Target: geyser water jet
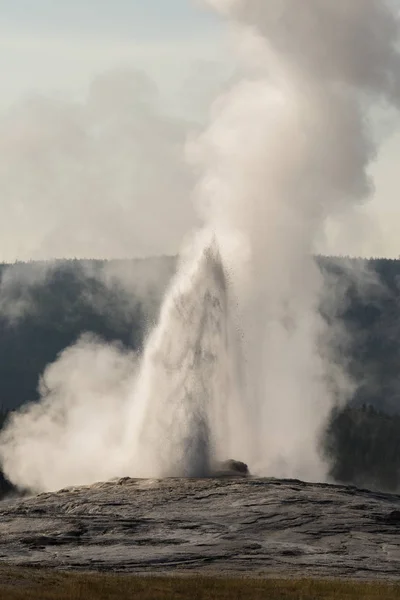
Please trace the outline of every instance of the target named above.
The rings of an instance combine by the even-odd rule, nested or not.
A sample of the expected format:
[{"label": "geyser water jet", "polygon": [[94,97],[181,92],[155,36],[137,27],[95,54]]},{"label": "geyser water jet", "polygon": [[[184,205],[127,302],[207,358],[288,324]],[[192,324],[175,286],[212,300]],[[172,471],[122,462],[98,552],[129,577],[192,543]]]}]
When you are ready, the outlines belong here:
[{"label": "geyser water jet", "polygon": [[215,239],[201,248],[195,257],[181,267],[163,303],[159,323],[148,340],[135,389],[134,411],[141,405],[142,424],[136,444],[145,461],[149,461],[149,472],[152,465],[157,465],[159,476],[208,476],[216,462],[222,458],[225,444],[229,447],[229,428],[230,414],[237,389],[234,380],[232,334],[230,329],[228,291],[226,277]]}]

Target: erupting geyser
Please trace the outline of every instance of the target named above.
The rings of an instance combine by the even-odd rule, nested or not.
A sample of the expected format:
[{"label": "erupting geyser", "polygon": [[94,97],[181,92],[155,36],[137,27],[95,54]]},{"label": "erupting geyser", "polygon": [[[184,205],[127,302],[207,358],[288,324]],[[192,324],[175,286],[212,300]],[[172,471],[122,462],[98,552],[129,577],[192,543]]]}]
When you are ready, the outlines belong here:
[{"label": "erupting geyser", "polygon": [[0,438],[0,460],[12,482],[45,490],[117,476],[201,476],[209,474],[215,464],[231,457],[245,461],[253,474],[325,480],[329,469],[319,451],[319,443],[333,406],[349,401],[354,387],[346,372],[341,329],[336,325],[338,303],[331,288],[329,324],[321,316],[321,304],[326,296],[325,282],[314,258],[331,225],[356,224],[359,207],[371,195],[369,168],[378,150],[371,125],[376,104],[398,109],[400,96],[399,19],[393,1],[379,0],[206,0],[207,4],[225,17],[236,35],[241,78],[213,104],[209,123],[202,134],[188,143],[187,157],[199,177],[194,199],[204,221],[203,242],[191,258],[183,261],[164,299],[158,323],[150,335],[138,364],[119,349],[82,341],[67,350],[46,370],[43,400],[16,415]]}]

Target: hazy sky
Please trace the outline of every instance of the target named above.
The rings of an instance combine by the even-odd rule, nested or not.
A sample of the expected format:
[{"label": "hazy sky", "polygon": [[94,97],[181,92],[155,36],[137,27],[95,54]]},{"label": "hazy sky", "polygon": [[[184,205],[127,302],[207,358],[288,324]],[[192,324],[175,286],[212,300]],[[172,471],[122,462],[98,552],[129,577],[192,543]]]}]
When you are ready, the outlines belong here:
[{"label": "hazy sky", "polygon": [[[0,198],[0,211],[5,217],[0,225],[0,260],[71,256],[120,256],[177,252],[183,235],[197,222],[190,198],[193,182],[188,174],[179,145],[192,127],[186,120],[202,122],[210,100],[232,67],[226,32],[218,18],[203,8],[199,0],[21,0],[0,0]],[[333,241],[328,250],[368,255],[400,256],[400,220],[398,163],[400,136],[391,133],[372,172],[376,187],[375,197],[364,210],[363,232],[350,222]],[[384,114],[379,130],[396,131],[397,120]],[[149,108],[144,106],[152,82],[158,87],[157,102]],[[112,105],[113,125],[105,125],[104,106],[105,101]],[[82,146],[82,136],[92,138],[96,134],[96,150]],[[136,139],[128,140],[126,120],[135,128]],[[124,82],[124,72],[131,73],[138,68],[147,77],[131,76]],[[108,72],[109,78],[93,88],[92,81]],[[93,124],[92,107],[97,107],[97,121]],[[137,94],[127,109],[130,94]],[[26,98],[37,96],[34,106]],[[71,129],[81,132],[72,139]],[[134,118],[144,124],[139,130]],[[108,155],[102,144],[110,149]]]},{"label": "hazy sky", "polygon": [[70,0],[0,0],[0,69],[2,81],[0,102],[4,106],[14,102],[20,96],[34,90],[44,92],[82,92],[94,75],[116,65],[127,64],[143,67],[160,81],[165,88],[179,85],[186,71],[191,69],[191,64],[198,60],[224,61],[223,42],[220,35],[221,24],[213,14],[194,0]]}]

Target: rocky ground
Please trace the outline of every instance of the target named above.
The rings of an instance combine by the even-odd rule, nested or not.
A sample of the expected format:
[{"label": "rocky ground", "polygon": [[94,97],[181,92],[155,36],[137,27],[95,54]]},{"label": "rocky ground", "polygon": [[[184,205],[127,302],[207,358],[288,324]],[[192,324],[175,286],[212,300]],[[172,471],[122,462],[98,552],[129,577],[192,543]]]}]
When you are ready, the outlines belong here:
[{"label": "rocky ground", "polygon": [[400,496],[375,493],[342,486],[250,478],[212,478],[199,480],[191,479],[142,480],[126,479],[19,499],[7,499],[0,503],[0,561],[16,565],[37,565],[66,569],[85,569],[127,571],[135,573],[175,573],[190,572],[236,574],[395,579],[400,576]]}]

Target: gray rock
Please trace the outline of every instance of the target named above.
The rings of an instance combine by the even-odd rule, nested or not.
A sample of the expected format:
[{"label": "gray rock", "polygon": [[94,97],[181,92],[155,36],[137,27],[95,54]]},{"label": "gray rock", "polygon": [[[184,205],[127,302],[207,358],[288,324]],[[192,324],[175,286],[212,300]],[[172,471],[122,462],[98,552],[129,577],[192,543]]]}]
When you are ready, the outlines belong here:
[{"label": "gray rock", "polygon": [[216,465],[214,475],[218,477],[219,476],[235,476],[246,477],[250,475],[248,467],[245,463],[231,459]]},{"label": "gray rock", "polygon": [[90,569],[162,574],[188,572],[212,573],[235,575],[239,574],[297,576],[397,579],[400,573],[400,497],[347,487],[246,477],[230,478],[134,480],[130,478],[0,503],[0,561],[18,565],[38,565],[63,569]]}]

